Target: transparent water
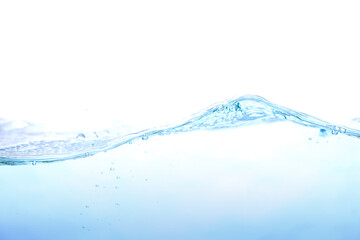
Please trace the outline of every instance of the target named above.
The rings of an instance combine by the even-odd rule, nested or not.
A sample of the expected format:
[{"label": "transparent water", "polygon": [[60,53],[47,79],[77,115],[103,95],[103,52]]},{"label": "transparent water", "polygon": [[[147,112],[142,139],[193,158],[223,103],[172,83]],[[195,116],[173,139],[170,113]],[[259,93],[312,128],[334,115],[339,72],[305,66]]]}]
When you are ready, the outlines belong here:
[{"label": "transparent water", "polygon": [[101,132],[45,132],[35,125],[3,121],[0,153],[2,164],[0,168],[0,239],[359,239],[360,209],[360,161],[359,130],[337,125],[276,105],[256,96],[246,96],[215,105],[179,123],[151,129],[115,128]]}]

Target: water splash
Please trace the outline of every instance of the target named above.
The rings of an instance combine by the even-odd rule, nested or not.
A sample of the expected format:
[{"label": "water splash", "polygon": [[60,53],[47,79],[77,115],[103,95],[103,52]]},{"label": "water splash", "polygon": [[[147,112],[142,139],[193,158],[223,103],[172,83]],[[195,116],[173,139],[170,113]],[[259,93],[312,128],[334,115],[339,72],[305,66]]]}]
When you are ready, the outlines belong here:
[{"label": "water splash", "polygon": [[117,128],[100,132],[81,133],[57,133],[43,132],[35,127],[36,126],[26,122],[21,123],[5,121],[5,120],[0,121],[0,164],[12,165],[27,164],[39,162],[49,162],[86,157],[115,148],[126,143],[131,143],[139,139],[146,140],[150,137],[156,135],[166,135],[174,133],[186,132],[200,130],[213,130],[227,128],[232,128],[249,125],[282,121],[288,121],[308,127],[316,128],[320,129],[320,136],[343,134],[353,137],[360,138],[360,130],[350,128],[329,123],[309,115],[292,110],[272,103],[261,97],[252,95],[247,95],[236,99],[214,105],[204,110],[177,124],[132,132]]}]

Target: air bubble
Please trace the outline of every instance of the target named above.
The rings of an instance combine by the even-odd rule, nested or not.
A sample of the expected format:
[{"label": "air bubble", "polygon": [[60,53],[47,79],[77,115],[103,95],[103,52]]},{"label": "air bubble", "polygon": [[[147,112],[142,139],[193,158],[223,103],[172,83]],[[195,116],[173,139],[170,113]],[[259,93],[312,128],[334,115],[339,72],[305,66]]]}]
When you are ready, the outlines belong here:
[{"label": "air bubble", "polygon": [[142,138],[142,140],[147,140],[149,137],[147,135],[143,135]]},{"label": "air bubble", "polygon": [[331,132],[333,135],[337,135],[340,131],[340,128],[336,126],[332,126],[332,128]]},{"label": "air bubble", "polygon": [[110,168],[110,171],[115,171],[115,168]]},{"label": "air bubble", "polygon": [[328,133],[326,129],[320,129],[319,136],[324,137],[328,136]]},{"label": "air bubble", "polygon": [[341,131],[339,132],[343,134],[346,133],[346,129],[342,127],[340,127],[339,131]]},{"label": "air bubble", "polygon": [[36,161],[34,161],[33,160],[32,165],[36,165]]}]

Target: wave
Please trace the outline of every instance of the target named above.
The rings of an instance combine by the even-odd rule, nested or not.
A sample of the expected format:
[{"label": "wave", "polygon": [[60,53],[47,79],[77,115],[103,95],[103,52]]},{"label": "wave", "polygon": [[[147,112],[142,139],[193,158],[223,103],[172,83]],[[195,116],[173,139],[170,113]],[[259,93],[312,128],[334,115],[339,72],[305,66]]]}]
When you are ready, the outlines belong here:
[{"label": "wave", "polygon": [[338,125],[332,124],[309,115],[299,112],[274,104],[259,96],[251,95],[247,95],[225,102],[216,104],[200,112],[177,124],[138,131],[129,131],[119,128],[97,132],[62,132],[58,133],[42,131],[37,126],[27,122],[19,122],[0,120],[0,165],[10,165],[33,164],[37,162],[49,162],[86,157],[115,148],[121,145],[140,139],[145,140],[154,135],[163,135],[200,130],[212,130],[275,122],[284,121],[288,121],[308,127],[320,129],[322,135],[334,134],[332,135],[343,134],[353,137],[360,138],[360,130]]}]

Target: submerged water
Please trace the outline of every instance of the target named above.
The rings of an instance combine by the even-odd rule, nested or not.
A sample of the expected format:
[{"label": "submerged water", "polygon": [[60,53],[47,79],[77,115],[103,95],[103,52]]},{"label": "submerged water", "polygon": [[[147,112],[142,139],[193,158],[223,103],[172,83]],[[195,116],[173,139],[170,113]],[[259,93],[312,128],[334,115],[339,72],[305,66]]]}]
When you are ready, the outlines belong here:
[{"label": "submerged water", "polygon": [[[270,103],[260,97],[247,96],[217,104],[178,124],[158,128],[135,131],[117,128],[104,132],[43,133],[34,125],[2,123],[1,155],[3,164],[0,168],[0,239],[205,239],[277,239],[360,239],[360,143],[358,130],[332,124]],[[42,164],[37,163],[76,158],[80,156],[88,158]],[[103,152],[120,145],[121,147]]]}]

